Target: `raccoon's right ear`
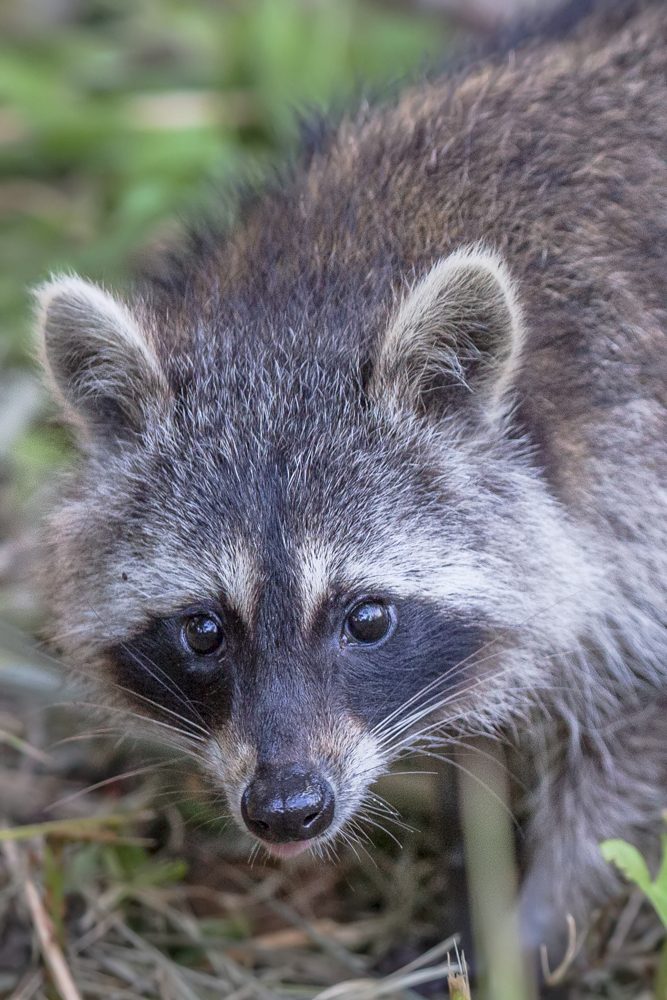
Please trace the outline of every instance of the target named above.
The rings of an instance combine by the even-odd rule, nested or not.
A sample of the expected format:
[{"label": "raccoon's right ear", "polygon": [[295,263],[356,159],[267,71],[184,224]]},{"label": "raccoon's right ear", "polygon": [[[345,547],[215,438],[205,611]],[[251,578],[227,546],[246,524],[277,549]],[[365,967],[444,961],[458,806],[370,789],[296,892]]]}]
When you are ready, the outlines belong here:
[{"label": "raccoon's right ear", "polygon": [[126,305],[97,286],[74,276],[59,276],[35,290],[41,358],[48,379],[67,416],[93,445],[111,446],[141,430],[145,423],[146,403],[166,394],[166,383],[151,343],[135,317]]},{"label": "raccoon's right ear", "polygon": [[375,362],[369,388],[372,397],[399,409],[409,408],[422,414],[438,416],[453,408],[473,419],[477,417],[492,423],[502,418],[511,406],[511,391],[519,360],[523,339],[521,313],[507,268],[497,254],[482,246],[458,250],[435,264],[427,275],[408,292],[391,321]]}]

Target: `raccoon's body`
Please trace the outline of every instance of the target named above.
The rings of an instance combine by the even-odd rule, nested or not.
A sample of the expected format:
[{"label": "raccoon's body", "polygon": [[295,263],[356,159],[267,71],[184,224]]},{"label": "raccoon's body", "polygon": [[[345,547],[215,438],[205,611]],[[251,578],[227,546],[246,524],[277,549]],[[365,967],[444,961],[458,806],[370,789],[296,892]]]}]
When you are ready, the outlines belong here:
[{"label": "raccoon's body", "polygon": [[201,241],[170,274],[127,306],[79,278],[58,278],[40,291],[45,364],[66,412],[79,427],[85,457],[47,528],[43,565],[55,639],[72,665],[98,686],[108,703],[154,720],[164,734],[197,756],[225,789],[232,813],[276,853],[284,856],[337,835],[361,809],[372,781],[421,734],[446,737],[512,727],[541,769],[532,825],[533,862],[524,887],[527,936],[537,942],[610,888],[597,843],[616,835],[650,849],[658,836],[667,783],[667,5],[649,2],[594,12],[560,40],[543,36],[346,119],[324,133],[287,181],[248,203],[232,232]]}]

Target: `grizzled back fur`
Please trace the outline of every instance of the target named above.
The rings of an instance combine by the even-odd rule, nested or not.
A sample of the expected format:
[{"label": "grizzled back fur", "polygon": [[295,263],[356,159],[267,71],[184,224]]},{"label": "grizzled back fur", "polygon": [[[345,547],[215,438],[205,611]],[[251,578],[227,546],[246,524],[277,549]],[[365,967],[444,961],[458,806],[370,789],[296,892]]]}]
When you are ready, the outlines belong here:
[{"label": "grizzled back fur", "polygon": [[605,836],[626,836],[645,848],[655,841],[666,796],[667,450],[667,6],[649,0],[610,10],[603,5],[557,38],[543,33],[444,77],[406,90],[396,102],[362,109],[328,132],[283,185],[250,202],[232,231],[200,241],[175,271],[127,304],[75,277],[56,278],[39,292],[45,367],[68,416],[78,426],[84,457],[45,531],[44,578],[55,643],[116,710],[141,716],[195,756],[225,789],[232,813],[269,849],[284,856],[344,835],[369,800],[371,782],[398,756],[421,741],[516,727],[542,769],[533,822],[533,864],[524,889],[527,935],[540,940],[570,912],[609,890],[596,845]]}]

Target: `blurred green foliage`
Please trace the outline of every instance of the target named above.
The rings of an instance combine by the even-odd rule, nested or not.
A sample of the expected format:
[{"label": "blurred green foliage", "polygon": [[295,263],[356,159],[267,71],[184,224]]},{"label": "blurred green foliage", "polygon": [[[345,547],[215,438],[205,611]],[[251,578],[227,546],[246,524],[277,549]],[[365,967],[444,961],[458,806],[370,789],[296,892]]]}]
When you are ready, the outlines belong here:
[{"label": "blurred green foliage", "polygon": [[[608,862],[615,864],[628,881],[635,884],[647,897],[656,911],[663,925],[667,930],[667,834],[663,833],[661,838],[662,846],[662,859],[656,878],[652,880],[645,860],[635,846],[621,839],[612,839],[604,841],[600,846],[603,857]],[[667,1000],[667,941],[663,941],[654,987],[655,1000]],[[667,811],[663,815],[667,821]]]},{"label": "blurred green foliage", "polygon": [[363,79],[376,82],[398,77],[445,51],[446,27],[444,21],[356,0],[15,0],[0,5],[0,365],[23,364],[27,357],[28,287],[55,269],[71,268],[111,284],[124,282],[137,250],[174,237],[177,217],[212,197],[215,186],[232,175],[256,171],[291,147],[295,134],[294,108],[341,99]]}]

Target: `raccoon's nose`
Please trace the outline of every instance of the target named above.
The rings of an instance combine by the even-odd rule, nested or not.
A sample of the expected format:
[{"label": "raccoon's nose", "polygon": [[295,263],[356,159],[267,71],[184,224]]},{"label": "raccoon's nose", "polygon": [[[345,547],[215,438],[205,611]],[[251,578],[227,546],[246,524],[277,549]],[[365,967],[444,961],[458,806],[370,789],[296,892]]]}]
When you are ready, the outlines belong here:
[{"label": "raccoon's nose", "polygon": [[262,767],[243,793],[241,805],[242,816],[247,827],[257,837],[267,842],[277,844],[308,840],[322,833],[331,823],[334,812],[334,793],[328,782],[314,771],[294,764],[277,767]]}]

